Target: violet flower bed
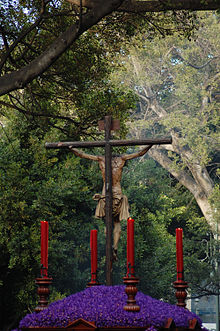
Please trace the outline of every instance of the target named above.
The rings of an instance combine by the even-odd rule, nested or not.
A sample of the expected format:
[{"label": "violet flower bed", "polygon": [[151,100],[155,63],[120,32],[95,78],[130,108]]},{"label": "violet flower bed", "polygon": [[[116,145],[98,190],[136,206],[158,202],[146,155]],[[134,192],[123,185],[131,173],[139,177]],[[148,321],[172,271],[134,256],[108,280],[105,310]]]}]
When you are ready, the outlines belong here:
[{"label": "violet flower bed", "polygon": [[71,322],[77,319],[82,318],[88,321],[93,321],[97,327],[132,326],[145,327],[149,326],[148,330],[155,330],[165,324],[168,318],[172,318],[177,327],[188,327],[190,319],[196,318],[201,326],[202,322],[198,316],[184,309],[168,303],[162,302],[144,294],[139,291],[136,296],[136,301],[140,308],[140,312],[127,312],[122,308],[126,304],[127,296],[125,293],[125,286],[122,285],[118,286],[97,286],[89,288],[60,300],[50,304],[48,308],[38,313],[27,314],[20,322],[19,327],[16,331],[20,331],[22,327],[65,327]]}]

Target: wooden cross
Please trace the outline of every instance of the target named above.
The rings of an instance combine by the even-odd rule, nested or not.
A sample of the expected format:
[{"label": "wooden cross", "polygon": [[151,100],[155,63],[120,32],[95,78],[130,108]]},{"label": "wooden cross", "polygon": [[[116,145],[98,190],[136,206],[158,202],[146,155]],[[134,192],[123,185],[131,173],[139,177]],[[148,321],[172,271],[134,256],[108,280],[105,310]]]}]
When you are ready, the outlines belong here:
[{"label": "wooden cross", "polygon": [[135,140],[111,140],[111,130],[115,130],[119,129],[119,120],[113,120],[111,116],[105,116],[104,121],[99,121],[99,128],[105,130],[105,141],[87,141],[83,142],[79,141],[70,142],[66,142],[46,143],[45,147],[49,149],[63,148],[67,148],[71,147],[75,148],[79,147],[84,148],[101,147],[105,147],[105,211],[106,233],[106,285],[112,285],[112,220],[112,200],[113,202],[112,193],[112,146],[124,146],[147,145],[153,145],[172,144],[172,138],[151,139]]}]

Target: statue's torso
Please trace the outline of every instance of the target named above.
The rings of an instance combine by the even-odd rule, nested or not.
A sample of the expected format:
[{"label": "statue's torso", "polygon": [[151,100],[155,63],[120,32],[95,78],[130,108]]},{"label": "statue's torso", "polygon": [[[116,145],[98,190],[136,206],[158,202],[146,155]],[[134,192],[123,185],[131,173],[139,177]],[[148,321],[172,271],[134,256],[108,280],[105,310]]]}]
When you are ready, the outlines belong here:
[{"label": "statue's torso", "polygon": [[[122,193],[121,186],[120,182],[121,182],[123,166],[124,166],[125,162],[121,157],[116,157],[112,158],[112,191],[113,195],[117,194],[121,195]],[[105,195],[105,157],[101,157],[99,161],[99,166],[101,170],[103,181],[104,183],[103,187],[102,194]]]}]

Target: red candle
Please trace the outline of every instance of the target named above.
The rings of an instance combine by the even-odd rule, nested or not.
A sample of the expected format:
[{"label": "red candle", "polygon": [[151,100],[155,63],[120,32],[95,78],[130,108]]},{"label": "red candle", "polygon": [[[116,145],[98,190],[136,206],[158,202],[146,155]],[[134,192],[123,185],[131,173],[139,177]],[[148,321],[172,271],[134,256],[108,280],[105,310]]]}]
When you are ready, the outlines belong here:
[{"label": "red candle", "polygon": [[182,228],[177,228],[176,231],[176,256],[177,274],[177,280],[184,280],[184,276],[183,259],[183,245],[182,238],[183,232]]},{"label": "red candle", "polygon": [[91,230],[90,235],[90,240],[91,258],[91,282],[96,281],[97,275],[97,230]]},{"label": "red candle", "polygon": [[127,223],[127,277],[132,276],[134,276],[134,221],[132,218],[128,218]]},{"label": "red candle", "polygon": [[41,276],[44,277],[48,277],[48,222],[46,221],[41,221]]}]

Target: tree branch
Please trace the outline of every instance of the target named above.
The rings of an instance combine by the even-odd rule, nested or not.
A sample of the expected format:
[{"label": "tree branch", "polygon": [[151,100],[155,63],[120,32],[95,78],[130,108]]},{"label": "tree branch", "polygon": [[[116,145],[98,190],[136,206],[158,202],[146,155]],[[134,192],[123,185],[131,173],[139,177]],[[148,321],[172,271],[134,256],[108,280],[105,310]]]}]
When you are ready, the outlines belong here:
[{"label": "tree branch", "polygon": [[123,0],[112,0],[110,1],[100,1],[98,5],[92,10],[82,16],[82,23],[80,29],[78,23],[73,24],[54,41],[51,44],[43,53],[27,65],[21,69],[17,71],[7,74],[0,78],[0,96],[14,90],[23,88],[31,81],[48,69],[56,60],[60,56],[64,53],[83,32],[87,31],[90,27],[99,22],[102,18],[111,13],[119,7]]},{"label": "tree branch", "polygon": [[66,0],[70,3],[79,7],[81,6],[90,9],[94,8],[99,2],[99,0]]},{"label": "tree branch", "polygon": [[[117,11],[134,13],[155,12],[173,10],[217,10],[220,6],[219,1],[211,0],[202,1],[200,0],[178,0],[180,1],[172,0],[164,0],[142,1],[128,0],[123,2],[123,4],[119,7]],[[88,8],[94,8],[98,0],[82,0],[82,6]],[[77,6],[80,6],[80,0],[66,0],[69,2]]]},{"label": "tree branch", "polygon": [[207,169],[200,164],[199,160],[197,160],[191,150],[188,146],[181,147],[178,141],[179,137],[178,133],[173,131],[171,135],[172,135],[172,138],[174,151],[181,155],[181,158],[186,162],[187,166],[191,173],[195,181],[202,190],[203,190],[207,197],[209,196],[213,189],[213,182],[208,173]]},{"label": "tree branch", "polygon": [[185,171],[181,170],[178,171],[174,169],[173,164],[173,163],[166,154],[161,151],[161,149],[153,148],[147,153],[164,168],[169,172],[184,186],[194,195],[196,194],[197,188],[196,183],[192,177],[188,175]]},{"label": "tree branch", "polygon": [[7,51],[3,56],[2,60],[0,64],[0,73],[8,57],[18,44],[20,42],[26,37],[28,33],[29,33],[39,25],[43,18],[43,12],[42,15],[37,19],[35,23],[30,26],[29,28],[22,32],[18,38],[16,40],[11,46],[7,48]]},{"label": "tree branch", "polygon": [[220,4],[219,1],[211,0],[202,1],[200,0],[182,0],[178,1],[174,0],[166,1],[168,0],[143,1],[127,0],[119,7],[117,11],[120,11],[133,13],[156,12],[171,10],[216,10],[220,8]]},{"label": "tree branch", "polygon": [[71,118],[66,116],[50,114],[43,113],[39,113],[27,110],[24,109],[19,107],[13,103],[13,104],[8,103],[0,100],[0,105],[4,106],[5,107],[14,109],[18,111],[26,116],[41,117],[57,119],[62,119],[73,123],[77,126],[79,123]]},{"label": "tree branch", "polygon": [[[91,8],[86,14],[82,15],[82,23],[80,27],[78,22],[72,25],[54,41],[51,44],[42,54],[24,67],[17,71],[7,74],[0,78],[0,95],[2,95],[17,89],[23,88],[31,81],[47,70],[56,60],[59,57],[78,39],[81,34],[100,21],[101,19],[115,11],[130,12],[136,13],[165,11],[166,10],[181,10],[185,9],[194,10],[212,10],[219,9],[220,5],[219,1],[211,0],[202,1],[200,0],[171,0],[167,1],[163,0],[147,1],[115,0],[102,1],[100,0],[87,0],[91,7]],[[37,25],[42,18],[40,17]],[[78,1],[78,5],[80,6],[80,1]],[[43,4],[47,4],[48,0]],[[82,1],[82,7],[83,5],[83,0]]]},{"label": "tree branch", "polygon": [[192,173],[192,170],[190,166],[190,170],[193,176],[193,177],[189,176],[186,172],[182,170],[178,170],[174,169],[173,164],[169,157],[159,149],[153,148],[148,153],[151,157],[170,173],[184,186],[192,193],[205,218],[214,232],[216,228],[216,225],[213,219],[212,209],[208,199],[207,188],[205,191],[203,183],[199,179],[197,182],[197,178],[194,173],[195,169]]},{"label": "tree branch", "polygon": [[193,68],[198,70],[202,69],[212,62],[214,60],[218,58],[219,58],[219,56],[215,56],[207,61],[207,62],[200,66],[195,65],[186,60],[178,51],[174,46],[175,52],[177,57],[184,62],[186,62],[187,65]]}]

